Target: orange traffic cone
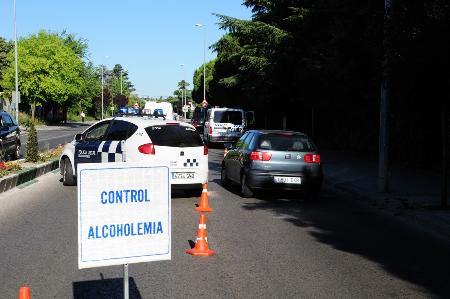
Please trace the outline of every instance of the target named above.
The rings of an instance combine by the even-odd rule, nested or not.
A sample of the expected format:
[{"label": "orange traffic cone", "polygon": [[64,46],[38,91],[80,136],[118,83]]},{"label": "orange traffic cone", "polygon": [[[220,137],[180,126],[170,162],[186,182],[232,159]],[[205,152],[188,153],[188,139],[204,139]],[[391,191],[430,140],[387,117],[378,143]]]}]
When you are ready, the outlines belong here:
[{"label": "orange traffic cone", "polygon": [[31,299],[31,295],[30,288],[25,286],[24,286],[20,288],[19,291],[18,299]]},{"label": "orange traffic cone", "polygon": [[207,234],[206,221],[206,216],[203,214],[200,215],[198,230],[197,231],[197,236],[196,240],[195,247],[186,251],[186,253],[196,256],[211,256],[215,254],[215,251],[208,248]]},{"label": "orange traffic cone", "polygon": [[194,209],[198,212],[212,212],[212,208],[209,207],[208,200],[208,192],[207,187],[208,189],[208,185],[206,182],[204,185],[203,183],[203,188],[202,193],[200,199],[199,205]]}]

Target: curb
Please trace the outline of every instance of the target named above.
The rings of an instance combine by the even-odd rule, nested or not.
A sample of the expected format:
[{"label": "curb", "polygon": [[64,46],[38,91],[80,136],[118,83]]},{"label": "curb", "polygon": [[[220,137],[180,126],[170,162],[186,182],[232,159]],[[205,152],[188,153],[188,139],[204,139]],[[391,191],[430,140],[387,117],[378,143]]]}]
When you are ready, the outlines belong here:
[{"label": "curb", "polygon": [[0,179],[0,193],[5,192],[15,187],[33,180],[38,177],[55,169],[59,168],[59,160],[51,160],[53,161],[46,162],[35,167],[27,168],[22,170],[17,173],[6,176]]}]

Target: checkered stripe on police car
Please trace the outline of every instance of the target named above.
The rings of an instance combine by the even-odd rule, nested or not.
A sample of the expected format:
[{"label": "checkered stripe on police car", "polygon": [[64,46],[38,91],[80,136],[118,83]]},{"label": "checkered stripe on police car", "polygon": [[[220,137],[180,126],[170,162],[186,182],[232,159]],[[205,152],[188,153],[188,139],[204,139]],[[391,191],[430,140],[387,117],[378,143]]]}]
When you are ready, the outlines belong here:
[{"label": "checkered stripe on police car", "polygon": [[199,164],[196,159],[193,159],[191,162],[191,159],[186,159],[188,160],[184,163],[184,167],[188,167],[188,166],[192,167],[195,166],[199,166]]},{"label": "checkered stripe on police car", "polygon": [[98,148],[98,153],[101,154],[101,161],[102,163],[107,162],[120,162],[123,160],[123,156],[122,147],[121,141],[104,141],[102,142],[101,142]]}]

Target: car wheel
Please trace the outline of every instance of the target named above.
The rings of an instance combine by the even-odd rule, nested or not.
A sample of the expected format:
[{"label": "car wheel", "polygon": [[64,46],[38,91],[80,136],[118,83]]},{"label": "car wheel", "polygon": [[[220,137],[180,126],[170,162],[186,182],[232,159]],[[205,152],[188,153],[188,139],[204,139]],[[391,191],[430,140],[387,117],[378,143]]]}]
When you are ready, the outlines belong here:
[{"label": "car wheel", "polygon": [[221,171],[221,183],[223,187],[227,187],[230,186],[231,183],[227,176],[226,170],[225,166],[222,166]]},{"label": "car wheel", "polygon": [[63,185],[68,186],[76,185],[75,184],[75,177],[74,177],[72,168],[70,160],[67,158],[64,159],[63,170]]},{"label": "car wheel", "polygon": [[12,156],[13,159],[16,160],[20,158],[20,143],[16,142],[15,150]]},{"label": "car wheel", "polygon": [[253,193],[251,189],[247,186],[246,181],[246,175],[244,174],[242,174],[241,179],[241,196],[245,198],[248,198],[253,196]]}]

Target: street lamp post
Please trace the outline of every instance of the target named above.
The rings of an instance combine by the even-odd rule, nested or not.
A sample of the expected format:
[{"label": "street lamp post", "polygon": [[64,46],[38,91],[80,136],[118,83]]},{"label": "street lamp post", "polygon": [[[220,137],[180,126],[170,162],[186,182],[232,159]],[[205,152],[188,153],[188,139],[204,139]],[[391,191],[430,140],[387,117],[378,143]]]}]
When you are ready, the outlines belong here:
[{"label": "street lamp post", "polygon": [[121,96],[123,93],[123,89],[122,85],[123,87],[123,83],[122,68],[120,71],[120,80],[121,84],[120,82],[121,90]]},{"label": "street lamp post", "polygon": [[198,27],[203,27],[204,36],[203,37],[203,99],[206,100],[206,64],[205,66],[206,60],[206,32],[205,25],[200,23],[198,23],[194,25]]},{"label": "street lamp post", "polygon": [[101,118],[103,121],[104,115],[103,107],[104,105],[104,73],[103,75],[104,69],[103,71],[104,66],[102,64],[101,69],[101,100]]},{"label": "street lamp post", "polygon": [[13,20],[14,18],[14,35],[15,55],[15,99],[16,117],[16,121],[19,126],[19,102],[18,83],[18,54],[17,39],[16,20],[16,0],[14,0],[14,15]]}]

